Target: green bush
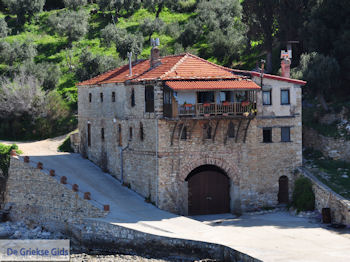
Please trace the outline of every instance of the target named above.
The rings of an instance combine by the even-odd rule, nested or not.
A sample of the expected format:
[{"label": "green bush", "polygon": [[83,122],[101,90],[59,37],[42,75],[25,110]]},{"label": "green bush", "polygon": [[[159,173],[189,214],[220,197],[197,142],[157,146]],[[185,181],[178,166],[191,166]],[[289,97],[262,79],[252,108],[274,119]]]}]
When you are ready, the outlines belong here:
[{"label": "green bush", "polygon": [[312,185],[311,181],[307,178],[303,177],[301,177],[297,179],[296,178],[293,194],[292,206],[296,208],[298,212],[303,211],[310,211],[314,210],[315,204],[315,197],[314,193],[312,189]]},{"label": "green bush", "polygon": [[15,149],[19,154],[18,147],[18,146],[14,144],[12,145],[8,145],[0,144],[0,168],[2,171],[5,177],[7,177],[10,160],[10,153],[12,149]]},{"label": "green bush", "polygon": [[71,146],[71,143],[70,136],[67,136],[65,140],[63,142],[58,148],[59,151],[62,152],[74,152]]}]

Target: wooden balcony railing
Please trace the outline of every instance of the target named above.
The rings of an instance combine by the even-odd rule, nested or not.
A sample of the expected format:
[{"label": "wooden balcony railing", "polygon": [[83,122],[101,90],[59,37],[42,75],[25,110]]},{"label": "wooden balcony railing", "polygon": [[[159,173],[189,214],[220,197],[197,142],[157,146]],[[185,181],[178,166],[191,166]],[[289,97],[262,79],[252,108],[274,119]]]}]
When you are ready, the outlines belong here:
[{"label": "wooden balcony railing", "polygon": [[203,103],[191,104],[177,105],[178,116],[200,116],[231,115],[243,115],[243,113],[252,111],[256,109],[256,102],[224,102],[219,104],[215,103]]}]

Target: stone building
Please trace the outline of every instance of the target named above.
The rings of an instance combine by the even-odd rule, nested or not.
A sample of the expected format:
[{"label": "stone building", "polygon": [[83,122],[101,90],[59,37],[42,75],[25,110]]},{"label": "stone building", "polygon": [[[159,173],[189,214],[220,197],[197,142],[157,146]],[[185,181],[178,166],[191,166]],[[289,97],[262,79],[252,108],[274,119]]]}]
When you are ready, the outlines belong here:
[{"label": "stone building", "polygon": [[184,54],[160,57],[158,47],[153,47],[150,60],[140,60],[118,68],[78,84],[78,98],[80,149],[81,154],[94,162],[128,186],[162,209],[185,215],[232,212],[237,213],[265,206],[274,206],[280,203],[287,203],[290,198],[295,168],[301,166],[302,160],[301,88],[306,82],[298,80],[256,72],[234,70],[217,65],[188,53]]}]

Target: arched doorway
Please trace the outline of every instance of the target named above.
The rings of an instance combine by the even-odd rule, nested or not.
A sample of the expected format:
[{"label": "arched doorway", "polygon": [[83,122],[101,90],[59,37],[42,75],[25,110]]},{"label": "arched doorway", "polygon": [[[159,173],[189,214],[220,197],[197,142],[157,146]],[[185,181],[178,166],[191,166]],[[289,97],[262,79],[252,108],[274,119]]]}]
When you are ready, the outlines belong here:
[{"label": "arched doorway", "polygon": [[186,181],[188,181],[188,211],[189,215],[196,215],[213,214],[226,213],[230,212],[229,179],[223,170],[213,165],[204,165],[195,169],[187,176]]},{"label": "arched doorway", "polygon": [[286,176],[281,176],[279,179],[279,187],[278,198],[278,202],[281,204],[287,204],[289,201],[289,194],[288,181],[288,177]]}]

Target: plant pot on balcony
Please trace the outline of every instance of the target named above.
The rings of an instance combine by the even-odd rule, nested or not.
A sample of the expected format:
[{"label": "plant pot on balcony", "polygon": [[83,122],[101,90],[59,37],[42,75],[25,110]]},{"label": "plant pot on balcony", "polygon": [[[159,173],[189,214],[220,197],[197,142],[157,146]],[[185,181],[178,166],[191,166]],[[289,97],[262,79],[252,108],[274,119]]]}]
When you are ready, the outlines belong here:
[{"label": "plant pot on balcony", "polygon": [[188,108],[192,107],[192,104],[184,104],[185,109],[186,108]]},{"label": "plant pot on balcony", "polygon": [[245,107],[250,105],[250,102],[248,101],[244,101],[242,102],[241,103],[242,107]]},{"label": "plant pot on balcony", "polygon": [[229,106],[231,103],[226,101],[222,103],[224,107],[225,106]]},{"label": "plant pot on balcony", "polygon": [[210,105],[210,103],[205,103],[204,102],[203,107],[209,107]]}]

